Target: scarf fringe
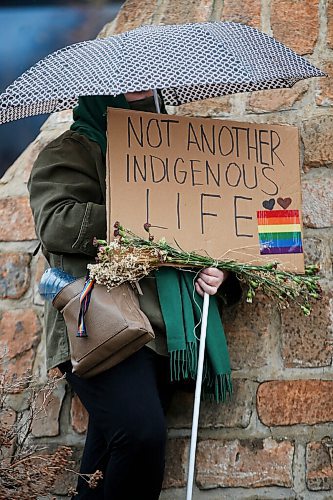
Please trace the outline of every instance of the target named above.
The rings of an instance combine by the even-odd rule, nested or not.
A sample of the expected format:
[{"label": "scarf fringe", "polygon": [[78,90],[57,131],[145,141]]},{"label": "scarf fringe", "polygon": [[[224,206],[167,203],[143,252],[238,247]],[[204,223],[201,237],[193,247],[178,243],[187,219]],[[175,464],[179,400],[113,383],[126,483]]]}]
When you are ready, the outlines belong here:
[{"label": "scarf fringe", "polygon": [[[188,343],[187,349],[171,351],[170,354],[170,371],[171,381],[178,381],[191,379],[196,380],[198,361],[198,345],[194,342]],[[213,375],[207,359],[205,358],[203,370],[203,392],[205,399],[212,400],[218,403],[226,401],[227,397],[231,397],[233,390],[232,388],[231,373],[225,373]]]}]

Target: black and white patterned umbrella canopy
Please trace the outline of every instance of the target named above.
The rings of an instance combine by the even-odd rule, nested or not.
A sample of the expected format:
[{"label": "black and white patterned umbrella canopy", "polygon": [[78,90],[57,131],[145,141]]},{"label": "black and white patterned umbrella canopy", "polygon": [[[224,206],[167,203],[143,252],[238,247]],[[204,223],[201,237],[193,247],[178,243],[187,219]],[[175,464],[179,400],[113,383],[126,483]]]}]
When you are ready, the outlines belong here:
[{"label": "black and white patterned umbrella canopy", "polygon": [[271,37],[249,26],[230,22],[214,22],[177,25],[148,25],[114,36],[86,41],[68,46],[49,55],[25,72],[0,95],[0,124],[24,117],[68,109],[75,106],[80,95],[117,95],[121,93],[160,88],[165,104],[178,105],[192,101],[242,92],[291,87],[299,80],[326,75],[305,59]]}]

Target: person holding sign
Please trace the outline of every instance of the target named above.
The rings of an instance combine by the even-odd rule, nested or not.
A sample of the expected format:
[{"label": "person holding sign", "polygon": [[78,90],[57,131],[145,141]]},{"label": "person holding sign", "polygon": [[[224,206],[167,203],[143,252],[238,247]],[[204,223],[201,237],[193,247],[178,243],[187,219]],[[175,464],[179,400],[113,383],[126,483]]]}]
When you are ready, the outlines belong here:
[{"label": "person holding sign", "polygon": [[[89,413],[89,425],[80,469],[82,474],[90,474],[101,469],[103,477],[94,490],[83,477],[79,478],[75,499],[158,500],[161,489],[164,471],[166,433],[165,412],[176,384],[170,384],[170,375],[175,380],[195,377],[195,327],[200,318],[200,311],[196,305],[203,293],[224,295],[228,303],[238,300],[241,291],[236,277],[214,268],[203,269],[199,274],[163,269],[153,277],[147,277],[140,282],[143,294],[139,299],[141,308],[150,320],[156,335],[156,339],[116,366],[90,379],[83,379],[72,373],[65,324],[61,314],[49,303],[45,304],[47,368],[59,367]],[[96,250],[93,244],[93,238],[106,239],[106,113],[107,107],[128,108],[140,111],[157,112],[151,90],[116,96],[92,96],[80,98],[78,107],[74,111],[74,122],[71,129],[52,142],[41,152],[34,165],[29,181],[30,200],[38,236],[44,253],[51,267],[59,267],[76,277],[85,276],[88,263],[94,262]],[[215,398],[222,400],[231,389],[229,361],[222,327],[218,315],[211,319],[212,329],[211,342],[208,347]],[[193,282],[197,294],[194,298]],[[185,354],[189,362],[185,364]]]}]

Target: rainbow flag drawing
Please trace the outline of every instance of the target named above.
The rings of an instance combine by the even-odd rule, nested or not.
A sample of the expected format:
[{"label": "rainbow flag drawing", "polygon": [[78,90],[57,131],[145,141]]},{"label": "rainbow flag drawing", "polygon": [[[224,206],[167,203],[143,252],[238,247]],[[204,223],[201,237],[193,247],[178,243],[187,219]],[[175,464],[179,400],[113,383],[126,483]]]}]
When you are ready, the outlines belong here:
[{"label": "rainbow flag drawing", "polygon": [[303,253],[301,229],[299,214],[299,210],[257,210],[258,231],[260,250],[260,255],[273,254]]}]

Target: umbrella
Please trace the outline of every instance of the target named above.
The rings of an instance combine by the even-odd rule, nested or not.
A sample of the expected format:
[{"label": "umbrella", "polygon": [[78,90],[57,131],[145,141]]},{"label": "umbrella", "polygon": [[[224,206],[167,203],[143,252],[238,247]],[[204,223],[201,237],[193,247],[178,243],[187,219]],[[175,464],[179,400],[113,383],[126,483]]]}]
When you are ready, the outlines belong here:
[{"label": "umbrella", "polygon": [[326,75],[305,59],[271,37],[249,26],[231,22],[209,22],[203,23],[176,25],[147,25],[118,35],[86,41],[71,45],[50,54],[25,72],[0,95],[0,124],[24,117],[68,109],[76,106],[79,95],[117,95],[121,93],[152,89],[159,89],[166,105],[178,105],[197,100],[248,91],[291,87],[301,79]]},{"label": "umbrella", "polygon": [[[165,105],[176,105],[223,95],[260,90],[292,87],[298,80],[326,75],[305,59],[271,37],[249,26],[230,22],[196,23],[196,24],[145,26],[114,36],[87,41],[68,46],[51,54],[21,75],[0,96],[0,123],[38,114],[54,112],[75,107],[79,96],[90,95],[117,95],[123,93],[153,89],[157,106],[157,89],[161,92]],[[198,367],[193,416],[187,491],[187,500],[192,498],[193,481],[200,402],[209,297],[205,292],[202,320]]]}]

